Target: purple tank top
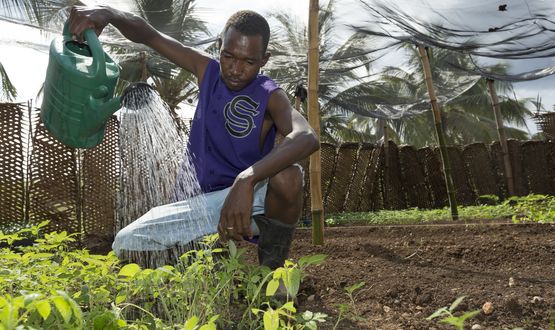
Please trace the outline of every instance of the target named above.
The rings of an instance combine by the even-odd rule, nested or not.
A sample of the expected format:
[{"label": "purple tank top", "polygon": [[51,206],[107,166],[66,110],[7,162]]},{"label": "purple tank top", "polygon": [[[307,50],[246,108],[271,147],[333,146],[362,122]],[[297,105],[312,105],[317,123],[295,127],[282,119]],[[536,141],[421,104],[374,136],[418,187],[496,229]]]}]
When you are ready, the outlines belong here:
[{"label": "purple tank top", "polygon": [[269,153],[273,149],[276,132],[275,125],[271,128],[265,140],[261,151],[259,142],[268,100],[272,92],[279,88],[275,82],[268,77],[260,74],[240,92],[230,91],[220,77],[220,63],[212,59],[208,65],[201,83],[198,103],[192,123],[189,139],[188,146],[202,191],[207,192],[224,189],[232,185],[237,175]]}]

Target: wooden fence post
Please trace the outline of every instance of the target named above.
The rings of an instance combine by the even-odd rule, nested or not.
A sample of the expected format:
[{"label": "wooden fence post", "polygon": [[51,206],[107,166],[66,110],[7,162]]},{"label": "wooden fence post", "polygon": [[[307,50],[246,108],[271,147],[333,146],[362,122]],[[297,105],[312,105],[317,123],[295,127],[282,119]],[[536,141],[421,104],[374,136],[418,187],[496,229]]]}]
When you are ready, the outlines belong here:
[{"label": "wooden fence post", "polygon": [[[318,30],[319,0],[310,0],[309,11],[309,27],[308,36],[309,40],[308,61],[308,116],[309,122],[316,133],[320,138],[320,118],[318,96],[319,72],[319,32]],[[321,187],[321,153],[319,149],[310,156],[309,170],[310,178],[312,226],[312,232],[313,244],[322,246],[324,237],[323,233],[324,219],[323,205]]]},{"label": "wooden fence post", "polygon": [[383,182],[383,194],[384,208],[387,209],[391,208],[391,204],[389,199],[390,195],[389,190],[390,192],[390,185],[389,174],[390,170],[389,157],[389,131],[386,119],[379,119],[383,130],[383,137],[384,159]]},{"label": "wooden fence post", "polygon": [[451,172],[451,167],[449,161],[442,124],[441,116],[432,80],[431,69],[427,52],[424,46],[419,45],[418,48],[422,62],[425,80],[431,103],[432,109],[438,141],[440,148],[440,152],[442,160],[450,207],[451,209],[451,216],[453,220],[458,220],[458,215],[457,204]]},{"label": "wooden fence post", "polygon": [[502,117],[500,109],[499,102],[494,83],[493,79],[487,79],[487,82],[489,90],[492,106],[494,113],[498,134],[499,139],[501,147],[501,151],[503,159],[505,172],[509,196],[515,196],[515,191],[513,175],[512,166],[510,160],[509,150],[508,148],[507,141],[504,129]]}]

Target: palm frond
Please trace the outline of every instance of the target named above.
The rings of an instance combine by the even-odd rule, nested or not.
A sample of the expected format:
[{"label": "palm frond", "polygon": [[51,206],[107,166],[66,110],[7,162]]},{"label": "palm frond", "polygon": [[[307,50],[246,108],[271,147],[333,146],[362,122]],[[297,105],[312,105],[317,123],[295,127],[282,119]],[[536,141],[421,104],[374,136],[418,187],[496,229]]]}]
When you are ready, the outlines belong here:
[{"label": "palm frond", "polygon": [[17,96],[17,90],[10,80],[6,71],[4,67],[1,62],[0,64],[0,100],[9,102],[14,100]]}]

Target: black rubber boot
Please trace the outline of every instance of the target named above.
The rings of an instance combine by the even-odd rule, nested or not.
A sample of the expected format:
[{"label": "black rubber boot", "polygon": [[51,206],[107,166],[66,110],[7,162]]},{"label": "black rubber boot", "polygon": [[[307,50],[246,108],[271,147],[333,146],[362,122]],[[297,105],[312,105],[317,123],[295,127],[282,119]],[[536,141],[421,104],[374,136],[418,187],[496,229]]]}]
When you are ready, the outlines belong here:
[{"label": "black rubber boot", "polygon": [[263,215],[254,215],[254,219],[259,229],[258,254],[259,263],[268,267],[273,270],[283,266],[285,261],[288,257],[291,244],[295,228],[295,225],[288,225],[273,219],[268,218]]},{"label": "black rubber boot", "polygon": [[[254,219],[259,229],[258,250],[258,256],[260,265],[268,266],[272,271],[283,266],[288,256],[295,228],[295,225],[288,225],[261,215],[254,215]],[[290,295],[284,283],[281,280],[279,286],[272,298],[281,304],[291,301],[296,302],[296,296]]]}]

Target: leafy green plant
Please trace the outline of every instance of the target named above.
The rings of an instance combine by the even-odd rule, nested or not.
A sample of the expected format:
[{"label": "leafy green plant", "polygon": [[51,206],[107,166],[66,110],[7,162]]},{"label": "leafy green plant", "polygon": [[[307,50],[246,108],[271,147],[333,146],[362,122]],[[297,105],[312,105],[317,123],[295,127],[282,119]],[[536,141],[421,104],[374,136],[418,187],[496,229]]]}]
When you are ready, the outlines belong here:
[{"label": "leafy green plant", "polygon": [[[94,255],[87,251],[70,248],[75,236],[65,232],[41,234],[46,222],[11,234],[0,234],[0,276],[0,329],[33,328],[118,329],[123,327],[129,329],[169,329],[182,328],[191,330],[224,328],[240,328],[259,329],[277,317],[281,326],[298,329],[316,329],[316,324],[325,319],[325,315],[317,313],[297,315],[292,303],[270,307],[270,299],[274,291],[276,281],[282,281],[293,298],[297,294],[306,267],[323,262],[326,256],[319,255],[300,258],[298,264],[288,260],[285,266],[272,272],[268,268],[246,263],[242,257],[246,249],[238,249],[232,241],[226,248],[202,249],[185,253],[176,266],[167,265],[156,269],[144,269],[136,264],[122,265],[113,253],[106,255]],[[32,240],[35,244],[24,246],[16,245],[23,238]],[[212,246],[218,236],[206,237],[205,246]]]},{"label": "leafy green plant", "polygon": [[324,313],[318,312],[315,313],[310,311],[306,311],[301,315],[297,319],[298,324],[300,324],[305,328],[311,330],[316,330],[319,323],[323,323],[326,321],[327,317],[328,316]]},{"label": "leafy green plant", "polygon": [[509,206],[513,212],[512,218],[513,222],[526,222],[549,223],[555,223],[555,197],[551,196],[536,194],[532,194],[524,197],[511,197],[504,203]]},{"label": "leafy green plant", "polygon": [[266,310],[262,310],[258,308],[252,308],[253,314],[257,315],[263,312],[264,330],[279,329],[293,329],[295,324],[299,325],[302,328],[313,329],[317,329],[317,324],[325,321],[327,315],[323,313],[313,313],[309,311],[304,312],[301,316],[296,316],[296,310],[294,306],[294,299],[297,295],[301,284],[305,268],[311,265],[320,264],[325,261],[326,255],[314,255],[300,258],[298,263],[294,263],[286,259],[284,266],[277,269],[267,275],[267,281],[265,294],[267,298],[275,295],[281,283],[285,286],[287,293],[287,301],[276,309],[272,308],[272,304],[265,302]]},{"label": "leafy green plant", "polygon": [[78,329],[83,327],[83,316],[79,305],[63,291],[54,291],[49,296],[37,293],[23,293],[22,295],[15,297],[8,295],[0,298],[0,325],[2,329],[15,329],[22,325],[31,328],[48,328],[57,325],[63,325],[70,328]]},{"label": "leafy green plant", "polygon": [[361,282],[354,284],[345,288],[346,293],[349,299],[349,303],[339,304],[339,315],[337,320],[333,328],[336,329],[341,321],[346,318],[351,319],[358,321],[364,321],[364,317],[361,317],[356,305],[356,296],[361,293],[360,289],[365,286],[366,282]]},{"label": "leafy green plant", "polygon": [[454,301],[449,307],[443,307],[437,310],[431,315],[426,318],[426,320],[432,320],[439,317],[443,318],[439,322],[451,325],[458,330],[464,330],[464,324],[467,320],[472,318],[481,312],[478,310],[465,312],[458,316],[454,315],[454,311],[463,300],[464,300],[465,296],[461,296]]},{"label": "leafy green plant", "polygon": [[[551,196],[535,194],[519,197],[511,197],[501,203],[496,195],[486,195],[480,196],[477,202],[480,205],[470,206],[459,206],[459,222],[489,219],[511,219],[515,222],[526,222],[549,223],[555,222],[555,197]],[[329,214],[325,221],[328,226],[335,226],[345,224],[411,224],[435,221],[452,221],[451,216],[450,209],[447,207],[440,209],[425,209],[413,208],[401,210],[382,210],[374,212],[347,212],[343,213]]]},{"label": "leafy green plant", "polygon": [[272,278],[267,285],[266,294],[268,296],[273,296],[276,292],[279,286],[280,282],[284,284],[287,290],[288,298],[297,296],[302,279],[302,273],[307,266],[323,263],[326,257],[325,255],[315,255],[309,256],[301,257],[297,265],[289,260],[285,260],[285,265],[275,270],[272,274]]},{"label": "leafy green plant", "polygon": [[[410,224],[437,221],[452,221],[450,208],[446,207],[441,209],[425,209],[413,208],[401,210],[382,210],[374,212],[348,212],[344,213],[330,214],[325,221],[327,225],[334,226],[347,223],[374,224]],[[459,213],[459,221],[465,221],[489,219],[509,218],[515,213],[509,205],[503,203],[498,205],[460,206],[458,209]]]},{"label": "leafy green plant", "polygon": [[316,330],[318,324],[326,321],[327,314],[321,313],[314,313],[306,310],[302,315],[295,317],[296,309],[292,301],[288,301],[276,309],[272,308],[271,304],[266,304],[266,309],[264,310],[253,307],[252,311],[255,315],[262,314],[263,316],[263,322],[264,330],[293,329],[303,329]]},{"label": "leafy green plant", "polygon": [[256,308],[252,308],[252,312],[257,316],[260,312],[263,316],[263,322],[264,330],[292,329],[290,321],[293,320],[292,314],[293,316],[296,312],[296,308],[294,306],[293,302],[287,302],[277,309],[273,309],[269,303],[266,304],[266,309],[264,310]]}]

